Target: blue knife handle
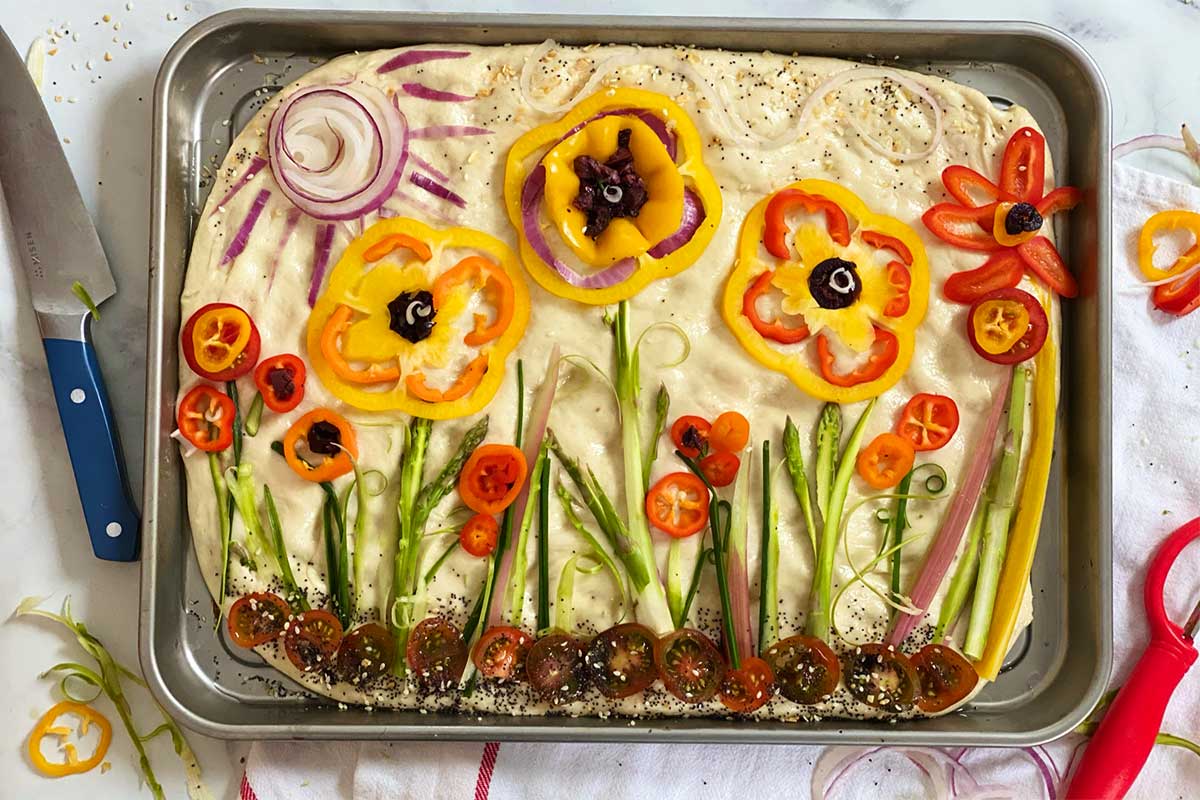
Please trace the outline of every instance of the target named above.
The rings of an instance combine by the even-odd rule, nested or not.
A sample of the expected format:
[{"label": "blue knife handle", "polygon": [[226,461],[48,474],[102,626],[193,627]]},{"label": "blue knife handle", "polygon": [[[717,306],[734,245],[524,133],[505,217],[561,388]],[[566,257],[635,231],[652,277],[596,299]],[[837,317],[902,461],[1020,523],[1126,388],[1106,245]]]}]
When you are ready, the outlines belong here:
[{"label": "blue knife handle", "polygon": [[97,558],[113,561],[132,561],[138,558],[140,518],[131,499],[116,428],[95,351],[90,342],[46,337],[43,341],[56,401],[93,550]]}]

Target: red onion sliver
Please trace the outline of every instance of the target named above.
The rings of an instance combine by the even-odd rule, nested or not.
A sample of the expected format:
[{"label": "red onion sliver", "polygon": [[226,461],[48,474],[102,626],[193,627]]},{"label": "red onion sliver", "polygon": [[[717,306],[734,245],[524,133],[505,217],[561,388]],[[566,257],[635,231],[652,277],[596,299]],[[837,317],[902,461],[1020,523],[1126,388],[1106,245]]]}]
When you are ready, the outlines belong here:
[{"label": "red onion sliver", "polygon": [[475,97],[437,89],[415,82],[408,82],[401,85],[402,91],[409,96],[419,99],[437,102],[460,102],[473,101]]},{"label": "red onion sliver", "polygon": [[267,165],[268,161],[260,156],[254,156],[246,170],[238,180],[230,187],[222,198],[213,208],[209,216],[211,216],[221,209],[248,183],[254,178],[263,167]]},{"label": "red onion sliver", "polygon": [[220,262],[220,267],[231,263],[243,252],[253,229],[271,195],[270,191],[266,189],[261,189],[255,198],[245,218],[239,227],[233,239],[229,244]]},{"label": "red onion sliver", "polygon": [[426,175],[416,172],[410,174],[409,181],[414,185],[437,197],[453,204],[461,208],[465,208],[467,204],[465,199],[447,187]]},{"label": "red onion sliver", "polygon": [[450,177],[446,174],[415,153],[410,151],[409,158],[415,167],[419,168],[432,177],[443,182],[450,182]]},{"label": "red onion sliver", "polygon": [[334,224],[330,223],[319,226],[316,237],[313,270],[308,295],[308,303],[311,309],[315,305],[330,257],[335,228]]},{"label": "red onion sliver", "polygon": [[435,60],[456,59],[467,57],[471,54],[466,51],[438,50],[409,50],[390,59],[377,69],[377,74],[384,74],[402,68]]},{"label": "red onion sliver", "polygon": [[416,140],[427,140],[447,138],[492,135],[493,131],[489,129],[472,126],[450,125],[435,125],[414,129],[410,133],[410,138]]},{"label": "red onion sliver", "polygon": [[616,109],[605,110],[578,124],[564,134],[552,147],[565,140],[576,133],[595,120],[610,116],[631,116],[636,117],[646,124],[656,135],[664,145],[671,159],[675,160],[677,153],[677,144],[675,136],[667,129],[665,121],[648,110],[635,108],[620,108]]},{"label": "red onion sliver", "polygon": [[[556,343],[550,353],[546,374],[533,399],[523,436],[522,451],[531,474],[547,430],[549,417],[557,387],[561,356],[560,346]],[[531,489],[531,481],[528,476],[512,507],[512,531],[508,545],[500,557],[495,584],[498,595],[492,598],[487,624],[488,628],[501,624],[505,607],[504,596],[507,589],[515,551],[515,544],[524,520],[524,514]],[[519,625],[519,621],[514,621],[513,625]],[[524,403],[523,397],[517,400]]]},{"label": "red onion sliver", "polygon": [[1164,135],[1146,135],[1140,136],[1115,146],[1112,151],[1112,160],[1118,160],[1138,151],[1149,149],[1163,149],[1190,155],[1183,138]]},{"label": "red onion sliver", "polygon": [[[393,193],[392,198],[419,210],[433,218],[451,225],[459,224],[458,220],[431,204],[423,200],[400,191]],[[402,213],[384,207],[381,211],[381,216],[390,217],[402,216]]]},{"label": "red onion sliver", "polygon": [[706,218],[706,212],[700,199],[691,189],[685,189],[682,217],[680,226],[675,233],[658,243],[648,251],[650,256],[657,259],[662,258],[674,252],[689,242]]},{"label": "red onion sliver", "polygon": [[302,214],[299,208],[293,207],[288,210],[285,221],[285,228],[280,238],[269,272],[267,290],[269,292],[273,284],[281,256],[293,233]]},{"label": "red onion sliver", "polygon": [[[953,561],[982,490],[995,449],[995,442],[1012,380],[1012,371],[1008,370],[995,392],[992,406],[986,419],[984,428],[964,480],[927,554],[910,595],[910,606],[927,610]],[[919,615],[899,612],[886,639],[886,643],[899,647],[924,615],[924,610]]]}]

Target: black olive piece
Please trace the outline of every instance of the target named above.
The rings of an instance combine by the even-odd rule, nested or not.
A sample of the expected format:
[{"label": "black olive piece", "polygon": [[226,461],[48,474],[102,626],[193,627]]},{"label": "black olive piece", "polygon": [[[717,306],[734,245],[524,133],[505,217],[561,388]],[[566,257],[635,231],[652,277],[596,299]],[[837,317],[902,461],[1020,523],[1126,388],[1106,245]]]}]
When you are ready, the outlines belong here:
[{"label": "black olive piece", "polygon": [[309,450],[315,454],[335,456],[340,452],[342,440],[340,429],[335,425],[327,421],[318,421],[309,428],[306,438]]},{"label": "black olive piece", "polygon": [[429,337],[434,327],[436,313],[432,295],[429,291],[422,290],[414,292],[403,292],[387,305],[390,318],[389,328],[407,341],[415,344]]},{"label": "black olive piece", "polygon": [[704,448],[705,440],[694,425],[689,425],[684,431],[681,436],[681,441],[684,446],[693,450],[701,450]]},{"label": "black olive piece", "polygon": [[279,400],[285,401],[291,398],[295,392],[294,371],[281,367],[273,367],[267,371],[267,380],[275,397]]},{"label": "black olive piece", "polygon": [[828,258],[816,265],[811,272],[808,279],[808,286],[813,297],[822,308],[835,310],[848,307],[858,300],[862,290],[862,283],[854,263],[840,258]]},{"label": "black olive piece", "polygon": [[1011,207],[1005,217],[1004,224],[1006,232],[1012,237],[1023,233],[1039,231],[1043,224],[1043,218],[1034,205],[1022,201]]},{"label": "black olive piece", "polygon": [[617,149],[603,164],[590,156],[577,156],[573,163],[573,168],[580,181],[580,190],[572,204],[586,214],[585,233],[592,239],[599,237],[614,219],[620,217],[635,218],[649,198],[643,179],[634,169],[632,152],[628,149],[633,129],[622,129],[618,134]]}]

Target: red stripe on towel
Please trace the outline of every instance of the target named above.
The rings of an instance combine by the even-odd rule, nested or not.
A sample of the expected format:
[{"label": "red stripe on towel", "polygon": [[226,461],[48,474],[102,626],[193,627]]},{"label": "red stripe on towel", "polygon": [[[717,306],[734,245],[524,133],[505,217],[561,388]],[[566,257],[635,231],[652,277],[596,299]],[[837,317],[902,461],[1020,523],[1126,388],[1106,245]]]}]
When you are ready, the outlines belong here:
[{"label": "red stripe on towel", "polygon": [[259,800],[248,781],[246,774],[244,773],[240,786],[239,793],[239,800]]},{"label": "red stripe on towel", "polygon": [[496,742],[487,742],[483,749],[474,796],[475,800],[488,800],[491,780],[495,765],[500,744]]}]

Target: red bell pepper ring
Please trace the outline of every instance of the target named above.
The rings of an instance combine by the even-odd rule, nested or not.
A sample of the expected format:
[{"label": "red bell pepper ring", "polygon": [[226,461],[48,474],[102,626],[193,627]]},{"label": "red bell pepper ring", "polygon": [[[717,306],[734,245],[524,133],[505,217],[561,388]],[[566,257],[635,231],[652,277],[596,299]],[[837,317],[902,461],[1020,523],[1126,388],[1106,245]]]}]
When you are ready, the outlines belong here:
[{"label": "red bell pepper ring", "polygon": [[1014,288],[1020,283],[1025,269],[1025,260],[1012,248],[997,252],[978,268],[957,272],[948,278],[943,288],[943,294],[950,301],[963,304],[972,304],[981,297],[997,289]]},{"label": "red bell pepper ring", "polygon": [[1045,236],[1038,236],[1017,246],[1017,250],[1027,267],[1032,271],[1053,291],[1065,298],[1072,298],[1078,295],[1078,285],[1066,266],[1054,245]]},{"label": "red bell pepper ring", "polygon": [[1056,213],[1072,209],[1082,201],[1083,195],[1081,191],[1073,187],[1065,186],[1054,189],[1035,204],[1040,215],[1045,219]]},{"label": "red bell pepper ring", "polygon": [[913,256],[909,248],[903,242],[896,238],[876,231],[861,231],[859,235],[863,242],[879,250],[890,250],[902,261],[905,266],[911,266],[913,262]]},{"label": "red bell pepper ring", "polygon": [[784,189],[773,195],[766,208],[763,243],[770,254],[780,259],[790,259],[791,255],[786,239],[789,230],[785,218],[788,213],[797,207],[802,207],[811,213],[824,212],[829,234],[832,240],[843,247],[850,243],[850,232],[848,219],[843,209],[836,203],[831,200],[796,189]]},{"label": "red bell pepper ring", "polygon": [[1155,287],[1152,296],[1152,300],[1155,307],[1163,312],[1177,316],[1184,316],[1190,313],[1200,306],[1200,273]]},{"label": "red bell pepper ring", "polygon": [[285,413],[297,407],[304,397],[306,376],[306,369],[302,359],[291,354],[282,354],[263,360],[254,370],[254,380],[266,406],[276,413]]},{"label": "red bell pepper ring", "polygon": [[[967,207],[980,207],[1002,200],[1000,188],[978,172],[968,167],[960,165],[951,165],[944,170],[941,177],[946,191],[960,203]],[[979,195],[983,195],[984,201],[979,203]]]},{"label": "red bell pepper ring", "polygon": [[1043,197],[1045,177],[1045,139],[1039,132],[1029,127],[1023,127],[1012,136],[1006,146],[1002,161],[1001,174],[999,187],[1001,192],[1021,202],[1036,203]]},{"label": "red bell pepper ring", "polygon": [[995,239],[991,231],[998,203],[973,208],[961,206],[955,203],[941,203],[933,206],[924,213],[922,220],[926,227],[939,238],[948,243],[965,249],[988,252],[1000,249],[1001,245]]},{"label": "red bell pepper ring", "polygon": [[807,326],[790,327],[783,324],[778,318],[769,322],[762,319],[757,310],[757,300],[769,291],[770,283],[774,276],[774,271],[768,270],[760,275],[746,291],[743,297],[743,313],[756,331],[765,338],[784,344],[792,344],[802,341],[808,337],[810,332]]},{"label": "red bell pepper ring", "polygon": [[874,326],[876,340],[867,361],[850,373],[839,373],[834,370],[835,359],[824,334],[819,334],[817,338],[818,364],[823,378],[833,385],[845,388],[872,381],[881,377],[896,360],[899,353],[899,341],[895,335],[879,326]]}]

